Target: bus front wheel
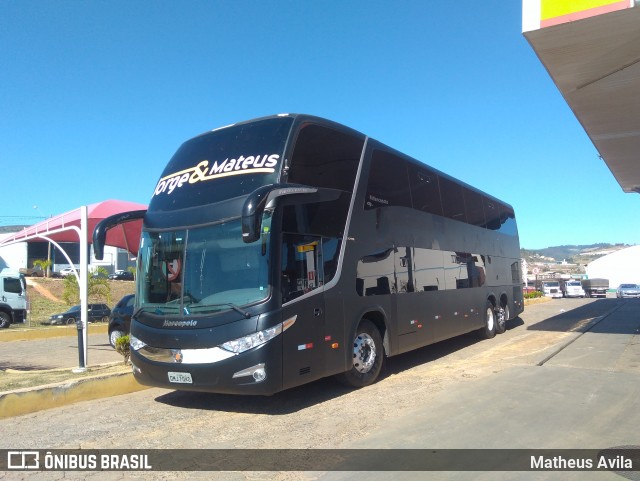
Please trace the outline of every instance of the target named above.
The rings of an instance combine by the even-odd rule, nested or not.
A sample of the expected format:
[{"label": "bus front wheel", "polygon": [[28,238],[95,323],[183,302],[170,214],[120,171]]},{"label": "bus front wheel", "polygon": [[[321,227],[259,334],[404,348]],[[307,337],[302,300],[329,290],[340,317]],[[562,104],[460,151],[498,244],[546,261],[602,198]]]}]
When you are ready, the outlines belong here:
[{"label": "bus front wheel", "polygon": [[373,323],[363,318],[356,331],[351,347],[352,363],[350,369],[346,372],[338,376],[339,381],[351,387],[360,388],[372,384],[377,379],[382,368],[384,354],[382,339],[379,331]]},{"label": "bus front wheel", "polygon": [[490,339],[494,337],[496,333],[496,315],[494,307],[491,301],[487,300],[486,304],[485,313],[485,326],[481,328],[477,331],[481,339]]}]

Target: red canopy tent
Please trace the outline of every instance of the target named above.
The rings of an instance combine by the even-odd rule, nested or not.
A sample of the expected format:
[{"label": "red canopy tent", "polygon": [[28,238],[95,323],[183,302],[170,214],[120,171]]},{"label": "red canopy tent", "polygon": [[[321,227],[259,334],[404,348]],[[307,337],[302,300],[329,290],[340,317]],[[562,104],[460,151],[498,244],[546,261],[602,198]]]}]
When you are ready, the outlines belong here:
[{"label": "red canopy tent", "polygon": [[[42,241],[42,235],[57,242],[79,242],[79,231],[81,224],[81,210],[79,208],[53,217],[24,229],[17,233],[6,237],[0,241],[0,246],[22,241]],[[124,212],[136,210],[146,210],[147,205],[119,200],[108,200],[87,206],[88,221],[87,230],[87,243],[91,245],[93,232],[97,223],[110,216]],[[140,239],[142,219],[122,224],[112,229],[107,232],[106,245],[114,246],[128,250],[133,255],[137,255]]]}]

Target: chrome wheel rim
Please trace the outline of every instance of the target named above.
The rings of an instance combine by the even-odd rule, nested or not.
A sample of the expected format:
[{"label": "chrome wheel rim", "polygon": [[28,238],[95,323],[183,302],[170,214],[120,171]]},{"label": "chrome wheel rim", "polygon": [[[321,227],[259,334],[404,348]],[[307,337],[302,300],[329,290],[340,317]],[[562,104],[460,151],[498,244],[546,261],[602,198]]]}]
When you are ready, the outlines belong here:
[{"label": "chrome wheel rim", "polygon": [[495,323],[494,312],[492,308],[488,306],[486,313],[486,326],[489,331],[493,331],[494,329]]},{"label": "chrome wheel rim", "polygon": [[375,343],[372,337],[365,333],[360,333],[354,341],[353,350],[353,367],[359,372],[364,374],[370,371],[375,363],[376,355],[376,350]]}]

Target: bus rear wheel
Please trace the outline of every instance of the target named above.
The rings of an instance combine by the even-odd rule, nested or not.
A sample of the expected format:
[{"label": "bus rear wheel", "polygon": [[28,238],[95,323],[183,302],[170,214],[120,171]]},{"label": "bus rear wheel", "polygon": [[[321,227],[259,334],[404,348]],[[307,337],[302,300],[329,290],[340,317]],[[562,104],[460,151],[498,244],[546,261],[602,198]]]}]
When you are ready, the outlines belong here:
[{"label": "bus rear wheel", "polygon": [[477,331],[480,338],[485,339],[490,339],[494,337],[496,333],[496,313],[493,305],[491,301],[487,300],[485,310],[485,325]]},{"label": "bus rear wheel", "polygon": [[504,304],[498,309],[497,313],[495,327],[496,325],[496,334],[503,334],[506,330],[506,323],[510,317],[510,313],[508,303],[505,299]]},{"label": "bus rear wheel", "polygon": [[363,318],[357,329],[351,346],[352,364],[348,371],[338,376],[338,380],[344,384],[352,387],[359,388],[367,386],[375,382],[381,372],[384,356],[382,339],[379,331],[373,323]]}]

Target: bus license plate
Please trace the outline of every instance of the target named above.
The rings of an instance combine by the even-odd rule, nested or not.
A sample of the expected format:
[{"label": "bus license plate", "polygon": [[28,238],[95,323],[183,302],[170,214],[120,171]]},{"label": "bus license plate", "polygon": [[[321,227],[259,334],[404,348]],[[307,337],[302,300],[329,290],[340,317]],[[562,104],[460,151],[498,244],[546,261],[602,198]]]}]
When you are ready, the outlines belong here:
[{"label": "bus license plate", "polygon": [[168,372],[168,377],[170,382],[175,383],[184,383],[191,384],[193,383],[192,378],[190,373],[178,372]]}]

